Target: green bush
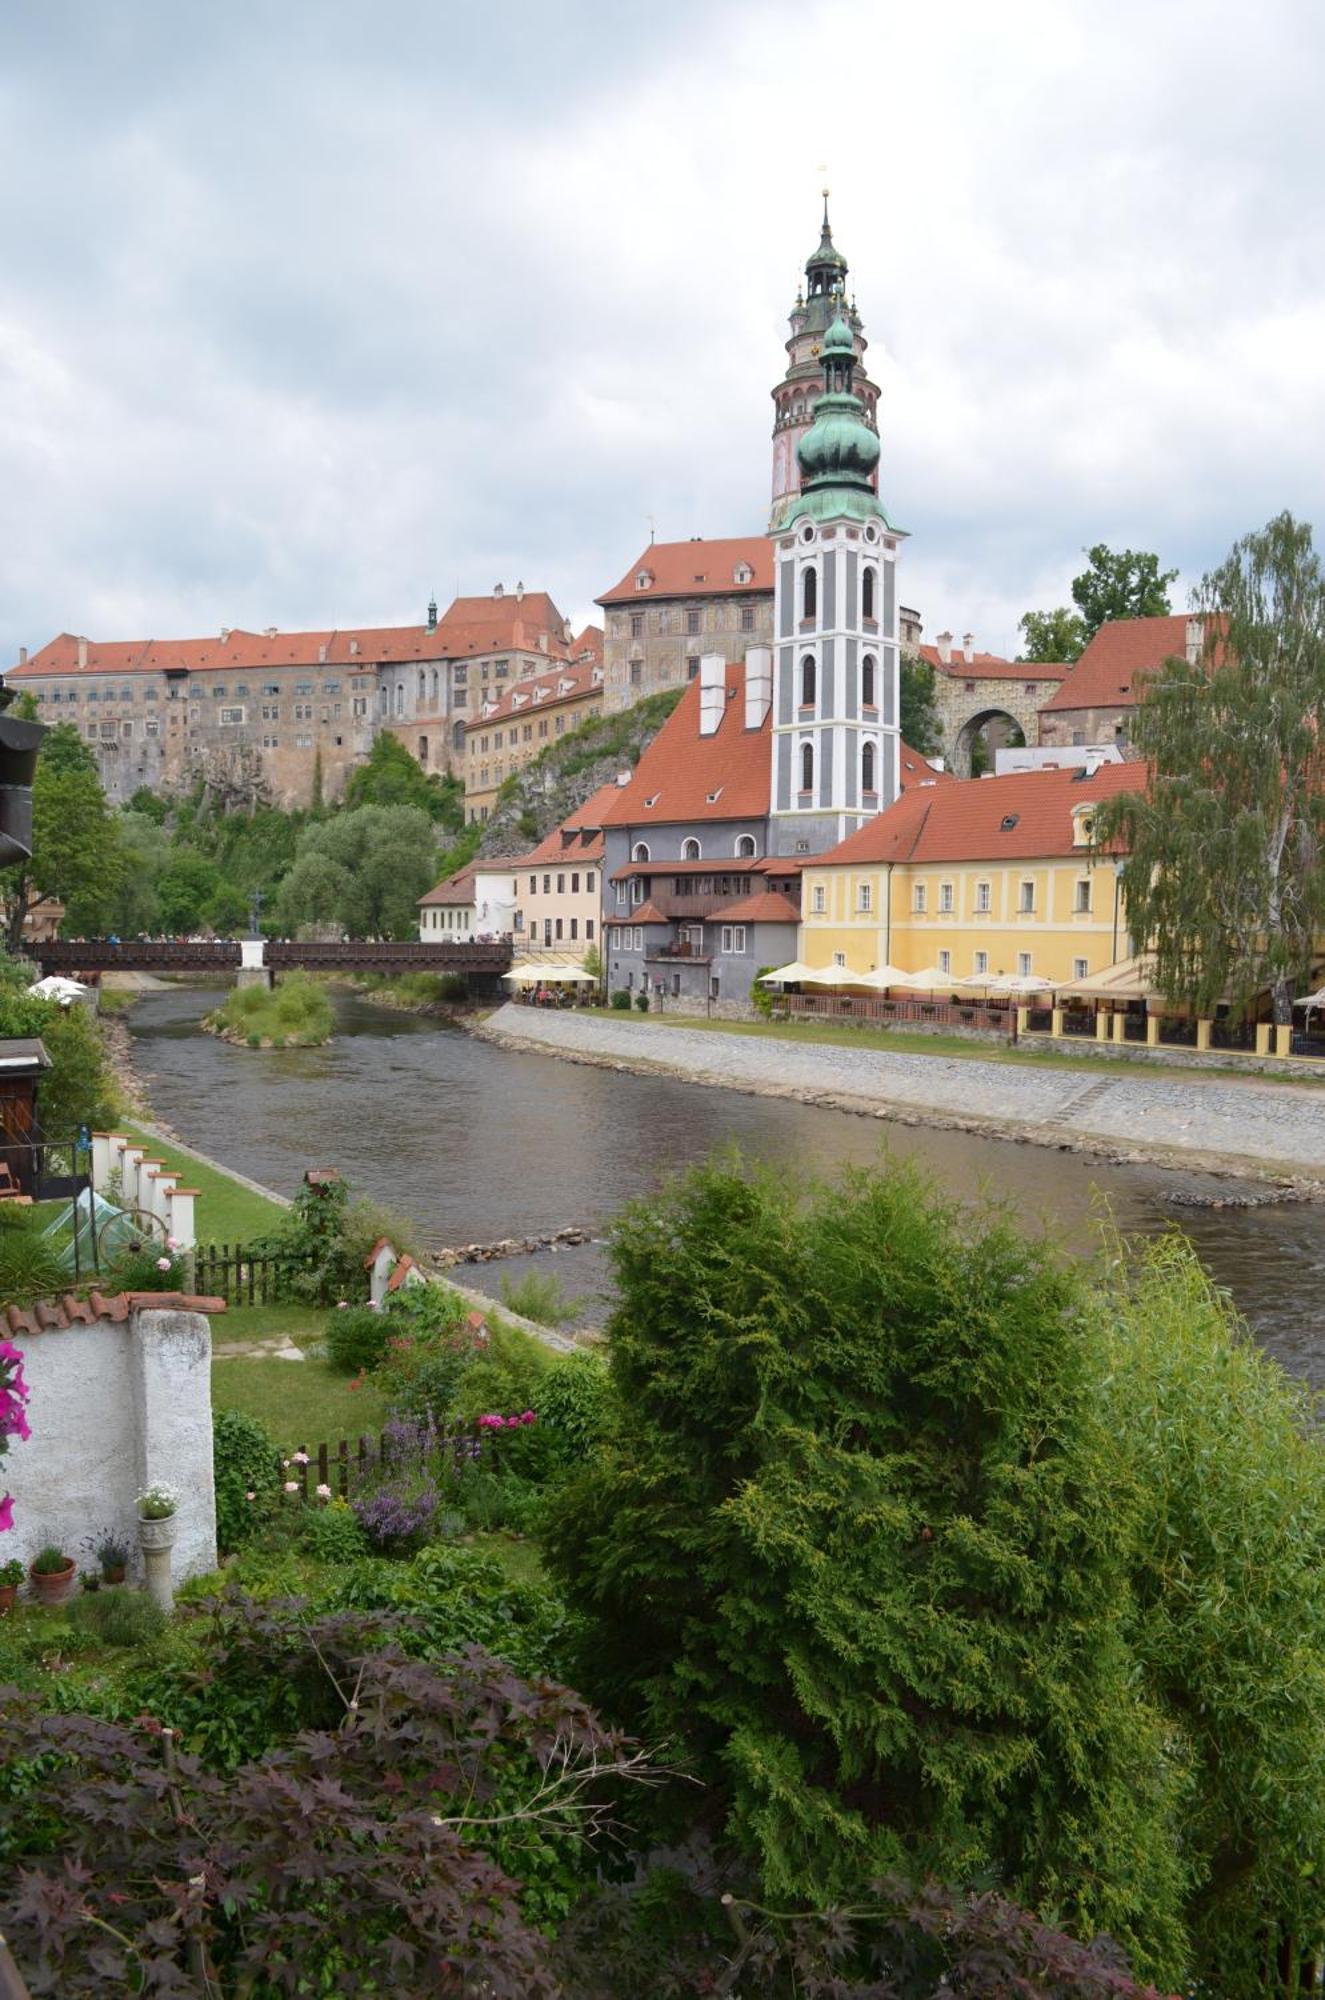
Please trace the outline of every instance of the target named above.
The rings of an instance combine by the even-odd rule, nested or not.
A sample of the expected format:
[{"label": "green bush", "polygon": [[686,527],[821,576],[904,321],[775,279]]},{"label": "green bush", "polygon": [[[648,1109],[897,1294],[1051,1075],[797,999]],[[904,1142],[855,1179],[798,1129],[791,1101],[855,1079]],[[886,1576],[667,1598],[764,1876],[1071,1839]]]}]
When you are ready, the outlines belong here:
[{"label": "green bush", "polygon": [[369,1561],[355,1566],[334,1581],[326,1597],[327,1608],[409,1612],[418,1623],[408,1647],[432,1655],[480,1644],[525,1672],[556,1673],[560,1671],[559,1643],[567,1621],[563,1602],[551,1585],[515,1579],[500,1561],[484,1552],[452,1542],[432,1542],[407,1562]]},{"label": "green bush", "polygon": [[382,1360],[389,1336],[389,1319],[381,1309],[368,1304],[346,1306],[332,1311],[328,1318],[325,1338],[328,1358],[334,1368],[350,1374],[358,1374],[374,1370]]},{"label": "green bush", "polygon": [[765,1019],[771,1018],[773,1007],[773,990],[760,984],[767,973],[776,969],[773,965],[766,965],[759,969],[752,984],[750,998],[754,1010]]},{"label": "green bush", "polygon": [[69,1603],[67,1614],[71,1626],[93,1634],[104,1645],[116,1648],[146,1648],[159,1637],[166,1623],[165,1615],[146,1594],[115,1585],[83,1596]]},{"label": "green bush", "polygon": [[294,971],[284,975],[275,987],[254,986],[234,989],[221,1006],[206,1017],[206,1025],[241,1036],[249,1047],[267,1040],[276,1048],[317,1046],[329,1039],[334,1025],[334,1011],[323,987],[306,972]]},{"label": "green bush", "polygon": [[163,1241],[149,1237],[129,1244],[115,1255],[102,1282],[108,1292],[131,1291],[175,1292],[188,1289],[187,1263],[182,1253],[171,1249]]},{"label": "green bush", "polygon": [[0,1205],[0,1284],[0,1305],[26,1306],[35,1300],[51,1296],[68,1287],[69,1276],[55,1247],[43,1240],[40,1228],[29,1220],[29,1212],[5,1203]]},{"label": "green bush", "polygon": [[634,1007],[641,1012],[648,1012],[650,1004],[650,996],[646,990],[642,989],[634,994]]},{"label": "green bush", "polygon": [[312,1508],[305,1513],[302,1523],[302,1539],[310,1554],[319,1561],[334,1564],[353,1563],[364,1559],[369,1553],[369,1541],[352,1509],[343,1500],[334,1500],[329,1504]]},{"label": "green bush", "polygon": [[622,987],[612,990],[610,997],[610,1005],[612,1009],[619,1011],[629,1011],[631,1004],[630,992]]},{"label": "green bush", "polygon": [[1026,1239],[1002,1216],[958,1211],[909,1168],[853,1174],[802,1189],[768,1171],[707,1166],[624,1213],[611,1250],[620,1303],[608,1324],[610,1369],[625,1421],[545,1503],[543,1548],[585,1630],[577,1682],[650,1740],[666,1740],[709,1788],[710,1809],[760,1868],[764,1901],[853,1899],[887,1873],[999,1880],[1034,1907],[1055,1908],[1083,1936],[1107,1929],[1160,1984],[1182,1981],[1185,1777],[1169,1718],[1140,1689],[1128,1637],[1132,1517],[1097,1394],[1102,1355],[1087,1326],[1088,1287],[1045,1243]]},{"label": "green bush", "polygon": [[538,1426],[551,1464],[562,1469],[582,1462],[603,1443],[609,1431],[613,1404],[611,1378],[606,1362],[596,1354],[584,1353],[553,1361],[536,1387]]},{"label": "green bush", "polygon": [[[226,1410],[213,1415],[213,1455],[218,1549],[224,1553],[236,1549],[251,1536],[280,1483],[281,1459],[276,1445],[259,1421],[238,1411]],[[257,1497],[251,1502],[246,1496],[251,1492]]]}]

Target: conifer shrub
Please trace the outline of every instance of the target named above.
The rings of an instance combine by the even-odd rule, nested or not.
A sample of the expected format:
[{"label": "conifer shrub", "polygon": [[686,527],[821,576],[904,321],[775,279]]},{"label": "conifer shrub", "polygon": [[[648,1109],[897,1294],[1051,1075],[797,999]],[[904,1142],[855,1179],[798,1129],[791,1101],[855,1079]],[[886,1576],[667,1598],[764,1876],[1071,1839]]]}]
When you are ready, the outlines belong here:
[{"label": "conifer shrub", "polygon": [[1151,1976],[1173,1977],[1183,1966],[1185,1768],[1159,1704],[1140,1689],[1128,1635],[1132,1520],[1097,1387],[1103,1371],[1081,1277],[997,1214],[962,1215],[907,1166],[802,1187],[728,1161],[697,1170],[622,1216],[611,1250],[620,1302],[607,1327],[612,1378],[624,1419],[546,1505],[544,1552],[585,1632],[579,1680],[611,1712],[675,1747],[705,1784],[729,1838],[756,1863],[765,1899],[780,1908],[855,1898],[885,1874],[992,1880],[1085,1937],[1107,1929]]}]

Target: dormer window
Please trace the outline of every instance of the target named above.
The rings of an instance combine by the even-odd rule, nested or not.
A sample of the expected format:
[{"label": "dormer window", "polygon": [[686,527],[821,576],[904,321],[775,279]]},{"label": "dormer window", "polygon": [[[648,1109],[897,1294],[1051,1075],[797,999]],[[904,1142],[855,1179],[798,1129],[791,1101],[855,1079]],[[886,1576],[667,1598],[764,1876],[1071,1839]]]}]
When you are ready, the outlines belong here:
[{"label": "dormer window", "polygon": [[711,805],[717,804],[721,796],[723,788],[721,786],[706,795],[706,802]]},{"label": "dormer window", "polygon": [[734,583],[739,586],[747,585],[753,581],[753,570],[749,564],[743,562],[736,565],[733,574]]},{"label": "dormer window", "polygon": [[653,574],[646,569],[638,573],[635,580],[635,586],[637,590],[642,591],[647,590],[652,587],[654,580]]}]

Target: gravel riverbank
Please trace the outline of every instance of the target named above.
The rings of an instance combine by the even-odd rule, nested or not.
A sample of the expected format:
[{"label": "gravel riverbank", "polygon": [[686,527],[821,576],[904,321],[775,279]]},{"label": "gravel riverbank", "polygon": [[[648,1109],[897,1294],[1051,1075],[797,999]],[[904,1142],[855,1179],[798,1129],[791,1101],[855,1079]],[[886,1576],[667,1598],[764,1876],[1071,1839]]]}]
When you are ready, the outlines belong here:
[{"label": "gravel riverbank", "polygon": [[1306,1090],[1242,1080],[1151,1075],[1139,1070],[1117,1074],[843,1047],[676,1027],[629,1016],[619,1020],[506,1005],[472,1030],[490,1041],[588,1063],[643,1073],[661,1070],[703,1084],[801,1101],[909,1124],[966,1130],[1127,1163],[1156,1162],[1223,1174],[1287,1180],[1297,1196],[1325,1200],[1325,1101]]}]

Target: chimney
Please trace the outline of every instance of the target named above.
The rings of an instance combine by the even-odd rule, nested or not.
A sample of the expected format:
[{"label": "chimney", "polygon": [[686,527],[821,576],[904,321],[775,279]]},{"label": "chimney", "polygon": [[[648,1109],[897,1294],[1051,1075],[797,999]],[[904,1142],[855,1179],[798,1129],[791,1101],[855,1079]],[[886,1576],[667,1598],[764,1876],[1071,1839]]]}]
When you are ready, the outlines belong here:
[{"label": "chimney", "polygon": [[1185,656],[1189,665],[1196,665],[1200,661],[1204,643],[1204,621],[1199,615],[1188,616],[1186,623],[1185,644]]},{"label": "chimney", "polygon": [[951,663],[953,635],[949,630],[936,634],[935,645],[940,661],[945,667]]},{"label": "chimney", "polygon": [[77,643],[77,665],[80,670],[86,668],[88,661],[88,639],[84,636],[79,636]]},{"label": "chimney", "polygon": [[25,666],[28,662],[28,648],[22,645],[19,649],[19,662],[20,666]]},{"label": "chimney", "polygon": [[517,603],[521,603],[524,595],[524,586],[522,580],[518,580],[515,589],[515,597]]},{"label": "chimney", "polygon": [[277,635],[278,628],[274,625],[264,628],[264,637],[273,638]]},{"label": "chimney", "polygon": [[974,634],[969,632],[963,635],[963,657],[968,666],[972,664],[974,659]]},{"label": "chimney", "polygon": [[502,599],[504,595],[504,587],[500,582],[494,586],[493,594],[494,599]]},{"label": "chimney", "polygon": [[357,656],[359,652],[359,642],[357,638],[350,638],[348,645],[348,650],[351,656]]},{"label": "chimney", "polygon": [[725,705],[725,679],[726,661],[721,654],[704,654],[700,662],[700,735],[710,736],[716,733],[721,722]]},{"label": "chimney", "polygon": [[319,664],[325,664],[327,659],[328,649],[327,644],[324,642],[319,644],[318,653]]},{"label": "chimney", "polygon": [[222,644],[226,643],[230,636],[231,628],[223,626],[220,630],[219,637]]},{"label": "chimney", "polygon": [[747,649],[745,657],[745,729],[752,730],[761,727],[770,709],[772,689],[772,649],[765,647]]}]

